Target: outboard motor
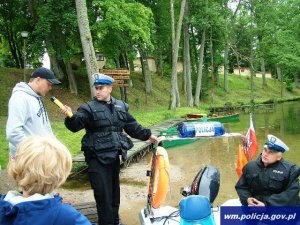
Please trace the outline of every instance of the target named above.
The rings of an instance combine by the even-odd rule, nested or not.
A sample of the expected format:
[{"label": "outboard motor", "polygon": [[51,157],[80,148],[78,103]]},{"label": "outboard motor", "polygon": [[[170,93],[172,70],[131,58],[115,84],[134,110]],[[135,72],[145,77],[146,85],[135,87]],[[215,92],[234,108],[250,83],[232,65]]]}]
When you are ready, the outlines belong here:
[{"label": "outboard motor", "polygon": [[220,173],[218,169],[212,166],[208,165],[199,171],[195,177],[190,187],[184,188],[181,192],[186,198],[182,199],[179,204],[180,210],[180,225],[216,225],[212,213],[211,206],[218,194],[220,185]]},{"label": "outboard motor", "polygon": [[200,195],[204,196],[208,198],[211,204],[213,203],[218,194],[220,185],[220,173],[218,169],[212,166],[208,165],[207,165],[197,173],[190,187],[186,187],[181,190],[181,194],[184,196],[195,195]]}]

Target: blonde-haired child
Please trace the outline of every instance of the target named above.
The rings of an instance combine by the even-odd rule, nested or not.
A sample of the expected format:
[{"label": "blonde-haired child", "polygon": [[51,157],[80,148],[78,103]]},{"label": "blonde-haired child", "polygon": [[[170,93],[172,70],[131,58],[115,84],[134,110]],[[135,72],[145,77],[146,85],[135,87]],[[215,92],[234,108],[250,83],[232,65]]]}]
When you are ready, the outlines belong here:
[{"label": "blonde-haired child", "polygon": [[7,170],[10,176],[12,176],[21,190],[21,192],[14,191],[10,191],[5,195],[0,197],[0,225],[7,225],[29,224],[40,225],[89,225],[91,224],[86,217],[77,211],[69,204],[62,204],[62,200],[60,196],[51,194],[53,190],[65,182],[71,170],[72,164],[72,160],[71,155],[67,148],[59,141],[53,137],[43,137],[34,135],[26,138],[18,145],[15,158],[9,162]]}]

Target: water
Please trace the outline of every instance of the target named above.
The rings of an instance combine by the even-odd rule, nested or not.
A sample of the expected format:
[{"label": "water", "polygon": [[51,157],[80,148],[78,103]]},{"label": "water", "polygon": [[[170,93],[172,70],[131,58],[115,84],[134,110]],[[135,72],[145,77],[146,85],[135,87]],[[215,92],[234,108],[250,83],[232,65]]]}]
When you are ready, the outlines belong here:
[{"label": "water", "polygon": [[[219,138],[200,140],[191,144],[169,149],[168,151],[171,167],[179,169],[181,175],[181,179],[175,181],[171,178],[172,193],[171,192],[168,204],[175,206],[182,197],[179,192],[180,188],[185,186],[189,186],[197,172],[206,165],[212,165],[220,170],[221,182],[219,194],[213,205],[219,205],[232,198],[238,198],[234,186],[238,179],[235,169],[237,156],[238,145],[241,144],[241,137],[235,137],[233,138]],[[288,102],[277,105],[274,113],[253,113],[253,120],[260,151],[267,139],[267,134],[272,134],[283,140],[291,149],[282,156],[286,159],[300,166],[299,148],[300,144],[300,106],[299,102]],[[249,127],[249,114],[240,114],[240,122],[229,123],[225,125],[227,132],[236,132],[246,134]]]}]

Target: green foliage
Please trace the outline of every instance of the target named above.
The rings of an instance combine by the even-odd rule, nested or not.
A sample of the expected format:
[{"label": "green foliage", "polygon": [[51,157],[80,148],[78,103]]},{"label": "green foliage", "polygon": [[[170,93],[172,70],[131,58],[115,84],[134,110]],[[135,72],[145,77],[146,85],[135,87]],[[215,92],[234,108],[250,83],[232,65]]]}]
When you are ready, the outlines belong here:
[{"label": "green foliage", "polygon": [[4,39],[0,34],[0,67],[14,67],[15,65],[12,57],[9,50],[9,44],[8,44],[6,39]]},{"label": "green foliage", "polygon": [[286,79],[286,87],[287,91],[292,92],[293,90],[293,81],[290,79]]},{"label": "green foliage", "polygon": [[105,53],[106,57],[109,57],[113,59],[118,59],[118,58],[122,52],[130,52],[134,51],[134,46],[151,51],[153,47],[151,40],[151,32],[154,28],[154,22],[151,10],[139,3],[133,2],[127,3],[123,0],[107,0],[105,1],[94,1],[97,6],[99,6],[99,15],[102,19],[98,21],[92,26],[92,30],[97,31],[99,39],[96,43],[96,48],[101,49]]}]

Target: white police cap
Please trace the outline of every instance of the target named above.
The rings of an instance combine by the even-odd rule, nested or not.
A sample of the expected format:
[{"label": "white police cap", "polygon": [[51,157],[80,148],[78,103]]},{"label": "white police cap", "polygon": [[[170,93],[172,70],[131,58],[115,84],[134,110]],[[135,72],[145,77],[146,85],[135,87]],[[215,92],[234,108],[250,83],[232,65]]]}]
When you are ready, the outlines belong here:
[{"label": "white police cap", "polygon": [[95,73],[94,75],[93,73],[94,82],[94,86],[97,87],[105,85],[113,85],[114,79],[111,77],[107,75],[100,73]]},{"label": "white police cap", "polygon": [[267,142],[266,142],[264,147],[266,148],[267,147],[268,149],[273,150],[284,153],[284,152],[289,150],[289,148],[285,143],[275,136],[270,134],[268,136],[267,134],[268,140]]}]

